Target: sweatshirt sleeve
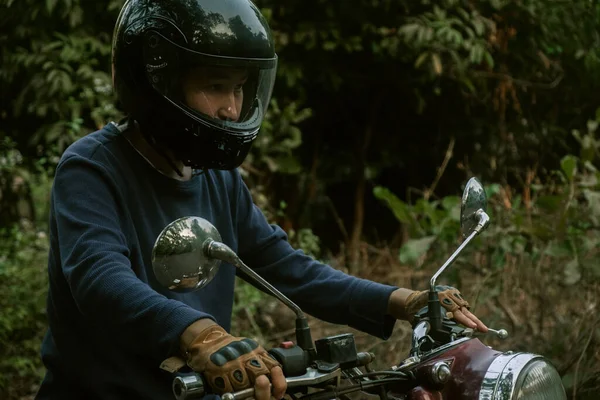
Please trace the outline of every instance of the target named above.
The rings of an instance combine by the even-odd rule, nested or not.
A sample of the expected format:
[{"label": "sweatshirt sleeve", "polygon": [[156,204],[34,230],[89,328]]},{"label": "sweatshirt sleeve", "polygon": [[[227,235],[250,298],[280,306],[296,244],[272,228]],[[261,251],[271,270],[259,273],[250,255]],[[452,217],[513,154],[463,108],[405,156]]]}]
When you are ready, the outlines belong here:
[{"label": "sweatshirt sleeve", "polygon": [[176,300],[169,299],[153,290],[149,285],[138,278],[131,267],[128,244],[121,225],[126,221],[124,203],[114,179],[101,164],[78,155],[71,155],[61,161],[57,169],[52,191],[52,209],[56,224],[58,246],[63,274],[80,314],[100,330],[114,336],[113,340],[121,342],[134,352],[159,359],[175,354],[179,345],[179,337],[185,328],[199,318],[213,318]]},{"label": "sweatshirt sleeve", "polygon": [[397,288],[348,275],[327,265],[318,262],[300,250],[295,249],[289,244],[286,233],[278,226],[269,224],[261,210],[253,202],[251,194],[238,173],[238,231],[240,256],[245,263],[292,300],[306,312],[318,318],[332,323],[349,325],[354,328],[386,340],[391,334],[396,319],[386,314],[390,295]]}]

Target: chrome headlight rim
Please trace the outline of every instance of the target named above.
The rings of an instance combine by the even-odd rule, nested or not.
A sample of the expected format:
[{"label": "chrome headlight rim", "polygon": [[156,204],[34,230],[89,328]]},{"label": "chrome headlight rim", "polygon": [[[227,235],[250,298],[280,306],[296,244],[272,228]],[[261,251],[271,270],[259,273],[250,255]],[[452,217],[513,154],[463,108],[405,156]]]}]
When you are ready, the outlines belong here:
[{"label": "chrome headlight rim", "polygon": [[519,352],[520,353],[506,352],[498,356],[490,365],[484,377],[480,391],[479,400],[509,400],[513,399],[516,391],[519,387],[526,374],[522,373],[536,362],[540,361],[552,366],[551,362],[543,356],[535,354]]}]

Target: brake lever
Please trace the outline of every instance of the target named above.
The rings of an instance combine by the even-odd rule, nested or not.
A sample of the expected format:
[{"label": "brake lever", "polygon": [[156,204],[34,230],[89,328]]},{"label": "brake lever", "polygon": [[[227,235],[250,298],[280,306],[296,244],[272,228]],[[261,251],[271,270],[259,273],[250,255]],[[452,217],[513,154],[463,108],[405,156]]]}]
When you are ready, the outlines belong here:
[{"label": "brake lever", "polygon": [[[231,393],[225,393],[221,396],[222,400],[243,400],[254,396],[255,391],[254,388],[249,388],[237,392]],[[271,390],[272,386],[270,383],[269,387]]]},{"label": "brake lever", "polygon": [[[329,372],[320,372],[319,370],[312,368],[308,368],[306,374],[292,377],[287,377],[286,380],[288,389],[305,386],[304,387],[315,385],[332,380],[336,380],[335,386],[338,386],[341,379],[341,369],[337,368]],[[243,400],[254,397],[254,388],[248,388],[237,392],[221,394],[222,400]],[[272,386],[270,383],[270,389]]]},{"label": "brake lever", "polygon": [[[504,339],[508,338],[509,334],[505,329],[496,330],[494,329],[488,328],[488,333],[490,333],[495,334],[499,339],[504,340]],[[463,332],[462,331],[461,336],[468,337],[473,337],[476,335],[483,335],[488,334],[486,333],[481,332],[473,330],[475,329],[469,328],[465,328]]]}]

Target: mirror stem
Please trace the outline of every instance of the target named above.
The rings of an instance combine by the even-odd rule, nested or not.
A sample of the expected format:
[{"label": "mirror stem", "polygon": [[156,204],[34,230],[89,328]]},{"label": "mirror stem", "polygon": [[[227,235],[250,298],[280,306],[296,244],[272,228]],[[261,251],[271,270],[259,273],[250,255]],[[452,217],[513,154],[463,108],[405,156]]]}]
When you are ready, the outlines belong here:
[{"label": "mirror stem", "polygon": [[433,276],[430,281],[430,292],[435,292],[435,288],[437,279],[455,260],[457,257],[468,244],[477,234],[478,232],[474,230],[465,240],[437,272]]},{"label": "mirror stem", "polygon": [[478,225],[474,229],[472,233],[464,240],[458,248],[450,257],[445,263],[433,276],[430,281],[430,292],[435,292],[435,287],[437,278],[454,262],[457,257],[473,238],[479,234],[487,225],[489,222],[489,217],[484,211],[479,209],[476,214],[479,220]]},{"label": "mirror stem", "polygon": [[442,316],[441,307],[436,289],[435,289],[437,278],[454,262],[457,257],[475,236],[476,236],[486,227],[490,220],[488,215],[481,208],[475,213],[478,218],[478,223],[471,233],[463,242],[438,271],[433,276],[430,281],[430,286],[428,304],[428,316],[430,320],[432,332],[436,332],[440,330],[442,326]]},{"label": "mirror stem", "polygon": [[254,271],[243,263],[233,250],[223,243],[212,240],[207,240],[204,245],[205,254],[209,257],[221,260],[229,263],[240,269],[246,274],[251,277],[253,281],[293,310],[296,315],[296,339],[299,347],[308,352],[311,360],[315,358],[316,352],[307,320],[302,310],[292,301]]}]

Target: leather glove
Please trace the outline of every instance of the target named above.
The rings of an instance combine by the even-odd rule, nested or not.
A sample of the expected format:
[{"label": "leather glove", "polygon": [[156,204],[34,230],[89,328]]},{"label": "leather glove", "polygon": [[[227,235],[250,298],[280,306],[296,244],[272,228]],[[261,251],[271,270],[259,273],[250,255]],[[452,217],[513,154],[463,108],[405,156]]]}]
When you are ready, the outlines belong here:
[{"label": "leather glove", "polygon": [[[436,288],[441,306],[446,309],[448,318],[452,318],[455,311],[459,310],[463,307],[470,309],[470,305],[462,296],[458,289],[448,286],[437,286]],[[428,305],[428,291],[417,291],[410,294],[406,299],[405,314],[411,322],[418,311]]]},{"label": "leather glove", "polygon": [[257,377],[263,375],[269,375],[272,368],[281,365],[276,361],[255,341],[248,338],[235,337],[229,334],[221,327],[217,325],[212,325],[201,332],[189,345],[186,352],[187,363],[189,367],[198,372],[202,372],[207,382],[216,394],[242,390],[253,386]]}]

